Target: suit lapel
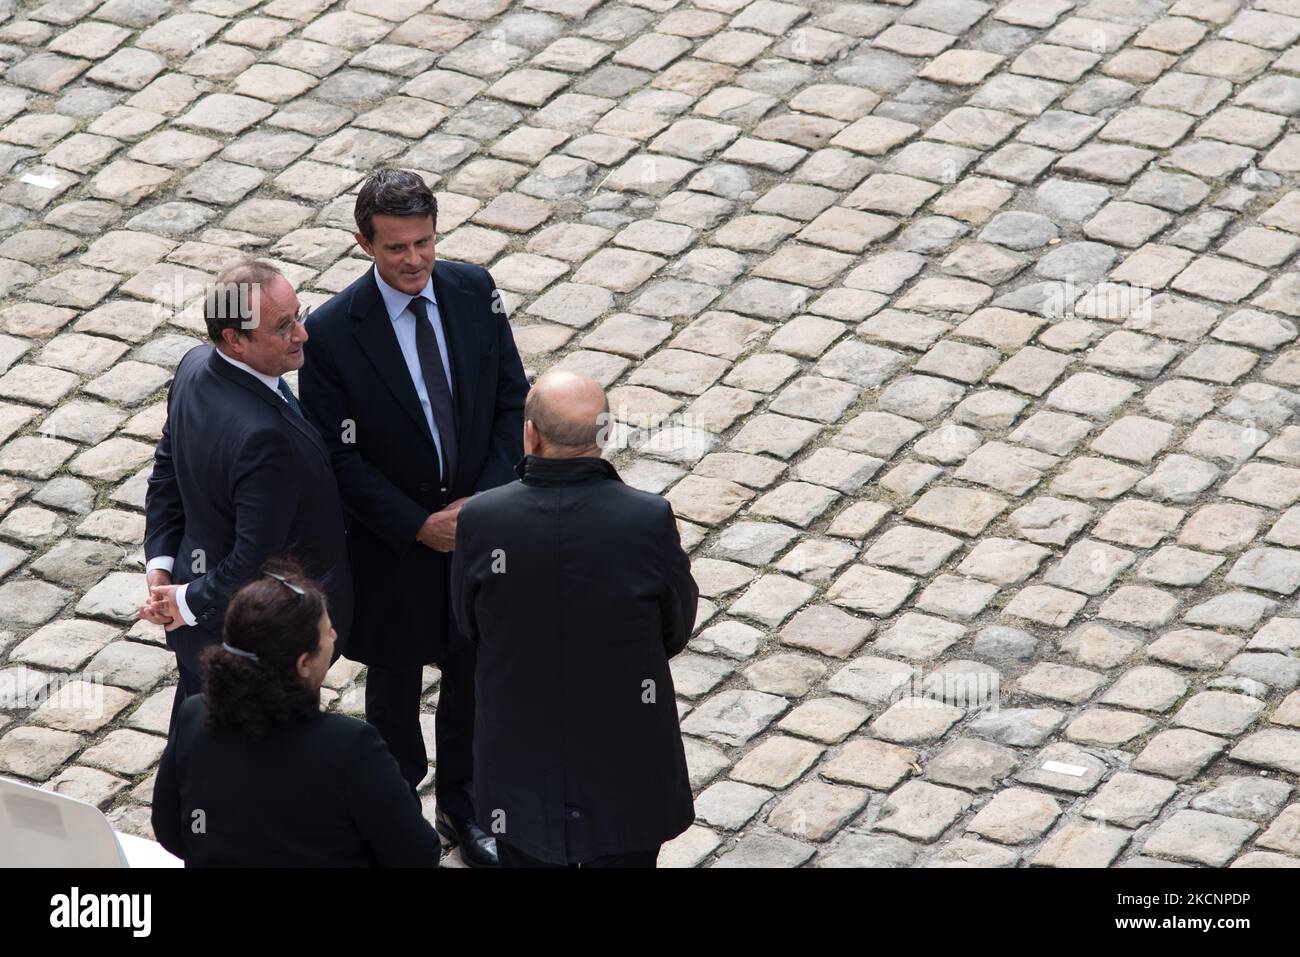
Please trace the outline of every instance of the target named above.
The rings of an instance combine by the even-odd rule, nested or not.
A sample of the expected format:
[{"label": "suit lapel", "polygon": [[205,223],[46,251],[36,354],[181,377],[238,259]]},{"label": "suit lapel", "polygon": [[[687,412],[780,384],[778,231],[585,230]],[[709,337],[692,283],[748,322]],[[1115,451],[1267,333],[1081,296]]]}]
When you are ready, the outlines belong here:
[{"label": "suit lapel", "polygon": [[465,292],[452,272],[442,261],[438,259],[435,263],[433,274],[434,291],[446,338],[453,378],[453,401],[455,405],[458,446],[464,451],[466,433],[472,421],[476,387],[477,363],[482,351],[479,329],[481,324],[474,320],[482,305]]},{"label": "suit lapel", "polygon": [[382,297],[375,282],[372,267],[361,279],[353,293],[350,310],[353,317],[359,320],[354,327],[354,335],[360,347],[379,374],[380,378],[432,449],[433,438]]},{"label": "suit lapel", "polygon": [[321,436],[313,424],[305,418],[305,413],[293,410],[286,402],[282,401],[277,409],[281,416],[308,439],[321,455],[326,464],[332,468],[328,452]]},{"label": "suit lapel", "polygon": [[328,453],[318,432],[303,416],[293,411],[285,400],[277,395],[272,395],[267,386],[244,371],[223,360],[214,347],[208,361],[210,370],[215,374],[250,392],[277,412],[280,417],[305,436],[329,465]]}]

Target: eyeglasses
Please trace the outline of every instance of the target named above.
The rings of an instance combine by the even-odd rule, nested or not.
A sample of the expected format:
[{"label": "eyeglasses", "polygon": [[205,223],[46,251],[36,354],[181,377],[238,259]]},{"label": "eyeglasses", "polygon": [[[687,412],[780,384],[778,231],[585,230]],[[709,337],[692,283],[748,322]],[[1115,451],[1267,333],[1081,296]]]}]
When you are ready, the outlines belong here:
[{"label": "eyeglasses", "polygon": [[305,597],[307,593],[303,588],[289,581],[282,576],[265,570],[262,575],[276,580],[300,597]]},{"label": "eyeglasses", "polygon": [[305,324],[310,314],[310,306],[303,306],[295,317],[290,321],[286,321],[279,324],[274,331],[274,334],[286,342],[290,340],[296,325]]},{"label": "eyeglasses", "polygon": [[[286,342],[291,340],[294,328],[298,325],[303,325],[308,320],[311,310],[310,306],[303,306],[295,316],[281,322],[268,334],[276,336]],[[254,315],[241,321],[238,328],[251,338],[253,331],[263,328],[260,316]]]}]

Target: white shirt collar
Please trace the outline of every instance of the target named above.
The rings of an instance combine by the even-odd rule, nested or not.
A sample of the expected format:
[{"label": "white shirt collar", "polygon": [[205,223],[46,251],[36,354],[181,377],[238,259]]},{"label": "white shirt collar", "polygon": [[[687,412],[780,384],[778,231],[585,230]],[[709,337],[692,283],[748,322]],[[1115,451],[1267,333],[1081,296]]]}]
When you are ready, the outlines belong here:
[{"label": "white shirt collar", "polygon": [[248,373],[263,383],[277,395],[283,401],[287,401],[278,389],[279,379],[260,372],[243,362],[226,355],[221,349],[213,347],[215,352],[228,363]]},{"label": "white shirt collar", "polygon": [[[395,322],[398,317],[407,309],[413,296],[395,288],[386,283],[376,267],[372,267],[375,280],[385,304],[390,320]],[[433,289],[431,274],[424,288],[418,295],[422,296],[436,307],[436,300]]]}]

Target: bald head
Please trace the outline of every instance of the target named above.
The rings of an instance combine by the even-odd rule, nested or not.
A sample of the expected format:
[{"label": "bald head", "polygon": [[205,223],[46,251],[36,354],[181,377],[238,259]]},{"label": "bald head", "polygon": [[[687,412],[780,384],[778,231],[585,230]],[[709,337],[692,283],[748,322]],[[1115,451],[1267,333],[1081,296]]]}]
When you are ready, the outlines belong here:
[{"label": "bald head", "polygon": [[609,405],[603,389],[595,380],[569,372],[558,371],[545,374],[534,384],[527,397],[524,410],[525,424],[525,451],[531,454],[554,458],[588,456],[599,456],[608,419]]}]

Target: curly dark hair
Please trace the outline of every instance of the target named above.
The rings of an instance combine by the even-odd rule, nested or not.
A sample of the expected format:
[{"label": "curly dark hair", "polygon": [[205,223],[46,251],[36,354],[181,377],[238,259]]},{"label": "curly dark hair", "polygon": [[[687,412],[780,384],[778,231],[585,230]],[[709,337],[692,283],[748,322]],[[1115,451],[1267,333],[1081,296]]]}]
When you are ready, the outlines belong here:
[{"label": "curly dark hair", "polygon": [[304,684],[295,667],[301,654],[315,655],[320,649],[319,621],[327,606],[321,587],[303,573],[300,567],[288,561],[268,562],[259,576],[240,588],[229,602],[224,622],[223,641],[235,649],[256,655],[256,659],[226,650],[222,645],[214,645],[203,652],[204,693],[210,728],[235,728],[259,738],[278,725],[319,713],[319,691]]},{"label": "curly dark hair", "polygon": [[437,221],[437,201],[433,193],[418,174],[406,170],[384,167],[377,170],[366,179],[358,193],[354,208],[354,216],[358,229],[368,242],[373,242],[375,236],[373,221],[374,215],[407,216],[431,216],[435,230]]}]

